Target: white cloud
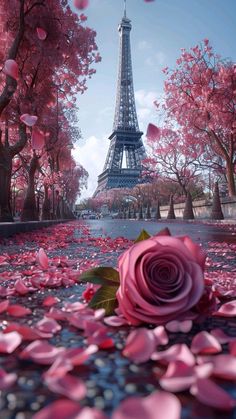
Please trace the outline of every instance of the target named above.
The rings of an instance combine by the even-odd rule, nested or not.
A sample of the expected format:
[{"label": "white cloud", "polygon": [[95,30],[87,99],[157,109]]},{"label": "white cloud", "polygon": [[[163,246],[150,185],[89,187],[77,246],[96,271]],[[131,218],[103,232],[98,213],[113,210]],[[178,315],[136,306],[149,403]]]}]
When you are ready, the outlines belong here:
[{"label": "white cloud", "polygon": [[142,40],[138,42],[138,49],[143,51],[144,50],[150,50],[152,47],[150,43],[145,40]]},{"label": "white cloud", "polygon": [[137,113],[139,124],[140,129],[145,133],[147,128],[147,125],[151,122],[155,121],[157,118],[157,114],[156,109],[154,105],[154,102],[157,98],[159,93],[152,91],[139,90],[135,92],[135,96],[137,111]]},{"label": "white cloud", "polygon": [[79,200],[92,196],[97,186],[97,179],[98,175],[102,172],[106,157],[109,145],[108,136],[101,139],[96,138],[95,136],[90,136],[83,145],[77,145],[73,151],[73,155],[76,161],[81,164],[87,170],[89,174],[88,183],[88,187],[85,191],[84,189]]},{"label": "white cloud", "polygon": [[167,61],[167,57],[165,53],[161,51],[157,51],[159,52],[153,52],[145,59],[145,63],[147,66],[156,68],[157,66],[159,67],[164,65]]}]

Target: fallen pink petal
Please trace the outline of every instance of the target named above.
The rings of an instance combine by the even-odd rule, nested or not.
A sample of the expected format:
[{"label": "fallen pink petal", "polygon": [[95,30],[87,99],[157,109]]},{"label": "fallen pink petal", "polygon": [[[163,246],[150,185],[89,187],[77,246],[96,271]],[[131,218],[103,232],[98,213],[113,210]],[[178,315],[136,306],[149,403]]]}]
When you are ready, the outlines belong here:
[{"label": "fallen pink petal", "polygon": [[211,380],[207,378],[199,379],[195,383],[190,390],[193,395],[202,403],[220,410],[232,410],[236,405],[236,399],[232,398],[228,393],[215,383]]}]

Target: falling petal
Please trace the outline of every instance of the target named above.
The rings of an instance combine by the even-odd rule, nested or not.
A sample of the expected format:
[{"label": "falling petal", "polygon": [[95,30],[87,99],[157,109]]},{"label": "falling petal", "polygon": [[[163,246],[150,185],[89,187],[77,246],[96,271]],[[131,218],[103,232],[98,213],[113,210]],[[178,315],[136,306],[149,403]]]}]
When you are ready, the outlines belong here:
[{"label": "falling petal", "polygon": [[45,136],[43,132],[36,127],[33,127],[32,132],[32,140],[31,138],[32,148],[34,150],[42,150],[44,146],[45,142]]},{"label": "falling petal", "polygon": [[158,137],[159,139],[160,134],[160,130],[156,125],[149,123],[147,130],[146,137],[150,140],[152,141],[157,139]]},{"label": "falling petal", "polygon": [[8,61],[7,59],[4,65],[3,71],[6,75],[10,76],[16,80],[18,79],[18,71],[19,73],[18,65],[15,60],[9,59]]},{"label": "falling petal", "polygon": [[22,123],[23,122],[26,125],[30,127],[34,126],[38,119],[38,117],[34,115],[30,115],[26,113],[26,114],[21,115],[20,119]]},{"label": "falling petal", "polygon": [[43,29],[39,27],[36,28],[37,35],[40,40],[45,40],[47,36],[47,32]]},{"label": "falling petal", "polygon": [[77,9],[82,10],[88,7],[89,3],[89,0],[74,0],[74,5]]}]

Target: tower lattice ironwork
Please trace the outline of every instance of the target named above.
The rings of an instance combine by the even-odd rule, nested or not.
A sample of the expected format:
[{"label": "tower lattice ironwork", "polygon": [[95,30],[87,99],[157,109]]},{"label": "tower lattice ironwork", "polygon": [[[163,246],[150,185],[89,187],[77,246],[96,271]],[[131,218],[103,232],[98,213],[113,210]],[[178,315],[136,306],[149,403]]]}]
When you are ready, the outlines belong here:
[{"label": "tower lattice ironwork", "polygon": [[104,190],[114,188],[131,188],[140,182],[142,161],[145,157],[145,151],[142,139],[142,133],[139,129],[135,103],[132,68],[130,40],[131,22],[126,15],[126,5],[125,3],[124,15],[118,28],[120,36],[118,78],[117,87],[116,102],[113,131],[109,138],[110,144],[103,171],[98,177],[98,185],[94,195],[95,196]]}]

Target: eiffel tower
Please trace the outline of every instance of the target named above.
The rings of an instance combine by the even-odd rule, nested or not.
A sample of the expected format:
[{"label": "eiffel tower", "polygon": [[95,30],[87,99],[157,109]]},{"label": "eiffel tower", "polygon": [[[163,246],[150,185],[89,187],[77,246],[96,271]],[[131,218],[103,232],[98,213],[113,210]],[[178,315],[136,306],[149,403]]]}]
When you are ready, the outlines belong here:
[{"label": "eiffel tower", "polygon": [[109,138],[110,144],[103,171],[98,177],[98,185],[96,190],[94,196],[105,190],[115,188],[131,188],[140,182],[142,162],[146,155],[142,140],[142,133],[139,129],[134,96],[132,66],[130,40],[131,22],[126,15],[126,0],[124,0],[124,14],[118,29],[120,35],[119,58],[119,63],[117,89],[115,113],[113,127],[113,131]]}]

